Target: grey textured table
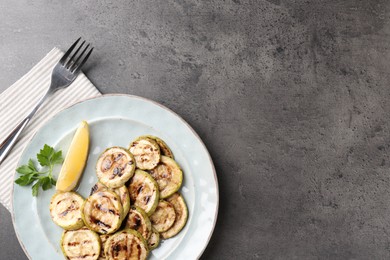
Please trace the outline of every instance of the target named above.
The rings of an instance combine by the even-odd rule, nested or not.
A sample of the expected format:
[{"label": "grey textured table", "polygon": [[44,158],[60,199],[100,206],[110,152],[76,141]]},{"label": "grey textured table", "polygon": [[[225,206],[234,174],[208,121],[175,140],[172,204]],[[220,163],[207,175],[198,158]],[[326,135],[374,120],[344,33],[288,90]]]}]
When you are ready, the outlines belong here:
[{"label": "grey textured table", "polygon": [[[216,165],[220,187],[220,210],[215,232],[202,258],[207,259],[382,259],[390,257],[390,101],[390,2],[383,0],[294,1],[272,0],[237,0],[213,1],[188,0],[54,1],[0,0],[0,92],[5,89],[25,73],[55,45],[64,49],[80,35],[93,42],[96,50],[85,72],[102,93],[127,93],[142,96],[159,102],[175,111],[191,124],[205,142]],[[25,259],[14,234],[10,214],[0,206],[0,259]]]}]

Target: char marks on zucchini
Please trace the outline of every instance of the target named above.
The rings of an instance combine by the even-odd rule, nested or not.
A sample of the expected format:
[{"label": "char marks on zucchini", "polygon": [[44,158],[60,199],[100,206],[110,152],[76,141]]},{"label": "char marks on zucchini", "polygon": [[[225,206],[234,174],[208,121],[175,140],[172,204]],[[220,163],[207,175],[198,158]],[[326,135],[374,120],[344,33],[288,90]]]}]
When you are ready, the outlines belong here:
[{"label": "char marks on zucchini", "polygon": [[163,239],[167,239],[172,237],[179,233],[184,227],[187,221],[188,217],[188,211],[187,206],[183,197],[177,192],[168,198],[166,200],[173,205],[176,214],[176,218],[172,226],[167,231],[160,233],[160,234]]},{"label": "char marks on zucchini", "polygon": [[174,206],[170,203],[166,201],[162,200],[160,200],[157,207],[155,211],[151,216],[150,218],[153,228],[154,228],[159,232],[163,232],[168,230],[174,224],[176,217]]},{"label": "char marks on zucchini", "polygon": [[174,160],[170,158],[165,156],[161,156],[161,161],[157,167],[149,171],[152,177],[155,179],[158,184],[161,198],[166,198],[170,196],[180,189],[183,179],[183,175],[182,171],[180,167]]},{"label": "char marks on zucchini", "polygon": [[107,149],[102,153],[98,159],[96,167],[96,172],[100,182],[109,188],[117,188],[123,185],[131,178],[134,173],[135,167],[135,160],[133,156],[127,149],[120,147],[112,147]]},{"label": "char marks on zucchini", "polygon": [[118,195],[112,191],[106,190],[95,193],[88,197],[83,206],[82,213],[83,219],[85,223],[90,229],[103,234],[108,234],[112,233],[117,230],[120,226],[123,218],[123,208]]},{"label": "char marks on zucchini", "polygon": [[110,234],[102,234],[104,235],[100,235],[101,245],[101,249],[100,254],[98,260],[105,260],[106,258],[104,251],[104,249],[106,242],[112,235]]},{"label": "char marks on zucchini", "polygon": [[123,210],[123,214],[122,218],[125,218],[129,210],[130,206],[130,199],[129,192],[126,186],[124,186],[124,185],[118,188],[112,189],[109,188],[103,184],[99,182],[97,182],[91,189],[90,195],[91,195],[99,191],[103,191],[108,190],[114,191],[119,197],[122,204]]},{"label": "char marks on zucchini", "polygon": [[171,150],[167,144],[163,140],[156,136],[150,135],[145,135],[147,136],[142,136],[138,138],[149,138],[155,141],[159,146],[161,154],[162,155],[169,157],[173,159],[174,159],[174,156]]},{"label": "char marks on zucchini", "polygon": [[61,192],[56,194],[51,198],[50,207],[50,214],[54,223],[63,228],[67,230],[73,230],[81,228],[84,225],[81,214],[81,207],[84,201],[84,200],[81,196],[74,192]]},{"label": "char marks on zucchini", "polygon": [[150,250],[152,250],[156,248],[157,248],[160,243],[160,235],[158,231],[152,227],[152,232],[147,242]]},{"label": "char marks on zucchini", "polygon": [[98,259],[101,249],[101,242],[99,236],[94,232],[85,227],[77,230],[71,230],[73,231],[68,230],[63,232],[61,242],[61,248],[65,257],[68,259],[75,260],[79,259],[88,260],[94,260]]},{"label": "char marks on zucchini", "polygon": [[105,254],[107,259],[110,260],[135,259],[139,259],[142,260],[146,259],[149,253],[148,247],[146,243],[141,234],[134,230],[129,229],[125,229],[125,230],[118,232],[110,237],[107,241],[105,245]]},{"label": "char marks on zucchini", "polygon": [[134,205],[130,208],[128,216],[126,220],[126,228],[132,229],[137,231],[147,240],[150,236],[152,232],[152,226],[149,218],[145,212],[140,208]]},{"label": "char marks on zucchini", "polygon": [[160,152],[160,148],[156,141],[150,138],[146,137],[140,137],[133,141],[130,145],[129,150],[134,156],[136,163],[136,167],[143,170],[150,170],[154,168],[158,165],[161,156]]},{"label": "char marks on zucchini", "polygon": [[135,205],[139,207],[145,211],[148,215],[152,214],[157,206],[159,198],[159,194],[158,185],[154,179],[147,172],[137,169],[134,175],[131,179],[128,187],[130,195],[131,204]]}]

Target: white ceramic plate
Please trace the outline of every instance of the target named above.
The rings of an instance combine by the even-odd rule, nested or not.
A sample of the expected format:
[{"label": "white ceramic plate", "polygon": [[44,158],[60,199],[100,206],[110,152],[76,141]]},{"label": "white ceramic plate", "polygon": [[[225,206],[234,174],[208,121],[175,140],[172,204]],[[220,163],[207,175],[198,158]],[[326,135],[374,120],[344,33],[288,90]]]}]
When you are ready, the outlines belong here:
[{"label": "white ceramic plate", "polygon": [[[189,218],[185,227],[176,237],[163,241],[159,247],[151,252],[149,259],[198,259],[206,247],[213,231],[216,221],[218,209],[218,186],[216,174],[212,161],[206,148],[196,133],[185,121],[172,111],[152,101],[140,97],[123,95],[107,95],[101,97],[87,100],[66,109],[58,114],[42,127],[32,139],[20,158],[19,165],[26,164],[30,158],[35,158],[40,149],[46,144],[62,150],[65,155],[73,135],[80,122],[85,119],[89,123],[91,135],[90,152],[86,168],[77,191],[85,198],[89,195],[91,187],[96,183],[97,179],[94,168],[98,157],[104,149],[113,146],[120,146],[127,147],[132,140],[138,136],[149,134],[158,136],[164,140],[172,150],[176,160],[183,169],[184,175],[184,181],[180,191],[184,197],[189,211]],[[44,192],[40,190],[38,198],[33,198],[31,194],[31,187],[22,187],[14,184],[13,197],[13,220],[15,229],[22,247],[30,259],[64,259],[59,245],[62,229],[51,221],[49,210],[50,197],[56,192],[54,188]]]}]

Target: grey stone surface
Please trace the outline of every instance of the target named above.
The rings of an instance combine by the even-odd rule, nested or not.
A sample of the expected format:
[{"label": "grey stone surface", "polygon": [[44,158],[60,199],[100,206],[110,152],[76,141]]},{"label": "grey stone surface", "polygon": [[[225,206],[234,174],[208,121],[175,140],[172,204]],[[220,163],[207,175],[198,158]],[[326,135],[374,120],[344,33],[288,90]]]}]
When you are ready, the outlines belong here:
[{"label": "grey stone surface", "polygon": [[[207,145],[216,166],[220,187],[220,210],[216,229],[202,259],[384,259],[390,257],[390,156],[390,75],[390,2],[383,0],[315,0],[311,1],[259,0],[231,0],[220,1],[180,0],[56,1],[0,0],[0,92],[26,72],[55,45],[64,49],[79,35],[94,43],[96,50],[85,72],[103,93],[128,93],[152,99],[174,110],[193,126]],[[0,259],[24,259],[23,253],[13,236],[10,215],[0,206]]]},{"label": "grey stone surface", "polygon": [[0,203],[0,259],[4,260],[9,259],[26,259],[23,251],[20,246],[15,233],[10,215],[8,211]]}]

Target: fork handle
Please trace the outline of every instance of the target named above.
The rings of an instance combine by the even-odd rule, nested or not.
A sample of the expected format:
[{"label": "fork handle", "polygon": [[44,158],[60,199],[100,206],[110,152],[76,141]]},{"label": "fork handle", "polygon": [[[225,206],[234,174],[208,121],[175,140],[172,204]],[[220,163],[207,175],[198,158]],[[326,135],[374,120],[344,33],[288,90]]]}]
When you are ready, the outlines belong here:
[{"label": "fork handle", "polygon": [[32,117],[26,117],[23,121],[19,123],[19,124],[10,134],[4,141],[4,142],[0,144],[0,164],[2,163],[9,153],[16,142],[21,133],[26,126],[29,122],[31,118]]},{"label": "fork handle", "polygon": [[49,88],[44,96],[40,99],[36,105],[25,119],[18,124],[15,128],[8,136],[0,145],[0,165],[1,165],[15,144],[17,142],[18,138],[23,130],[27,125],[31,119],[43,103],[52,93],[53,95],[53,91]]}]

